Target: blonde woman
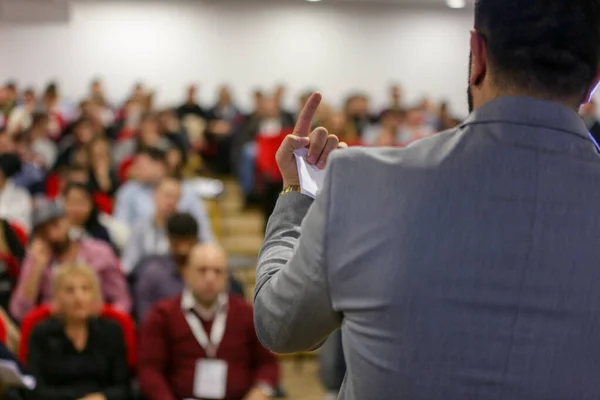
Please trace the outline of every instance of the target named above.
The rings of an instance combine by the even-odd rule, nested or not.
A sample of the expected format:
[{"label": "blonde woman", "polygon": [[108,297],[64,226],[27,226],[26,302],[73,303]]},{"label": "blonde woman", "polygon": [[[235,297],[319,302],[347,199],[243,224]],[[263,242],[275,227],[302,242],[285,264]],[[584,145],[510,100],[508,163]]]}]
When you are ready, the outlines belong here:
[{"label": "blonde woman", "polygon": [[92,269],[83,264],[69,264],[60,267],[55,274],[52,289],[53,316],[37,325],[32,332],[29,342],[27,366],[38,381],[37,386],[31,397],[32,400],[67,399],[90,400],[122,400],[129,398],[129,387],[130,379],[122,330],[117,323],[98,316],[101,305],[101,297],[97,277]]}]

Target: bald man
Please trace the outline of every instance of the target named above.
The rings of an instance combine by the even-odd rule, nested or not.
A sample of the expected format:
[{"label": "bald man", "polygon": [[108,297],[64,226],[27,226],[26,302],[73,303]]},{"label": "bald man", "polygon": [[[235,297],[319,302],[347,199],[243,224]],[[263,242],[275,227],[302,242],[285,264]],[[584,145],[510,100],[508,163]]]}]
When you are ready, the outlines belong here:
[{"label": "bald man", "polygon": [[255,332],[252,307],[243,299],[228,292],[229,276],[226,253],[217,244],[197,244],[190,253],[187,264],[181,271],[185,284],[183,295],[162,301],[153,307],[143,325],[140,344],[139,379],[141,388],[147,400],[172,400],[184,398],[220,398],[230,400],[266,400],[271,397],[278,382],[278,360],[260,344]]}]

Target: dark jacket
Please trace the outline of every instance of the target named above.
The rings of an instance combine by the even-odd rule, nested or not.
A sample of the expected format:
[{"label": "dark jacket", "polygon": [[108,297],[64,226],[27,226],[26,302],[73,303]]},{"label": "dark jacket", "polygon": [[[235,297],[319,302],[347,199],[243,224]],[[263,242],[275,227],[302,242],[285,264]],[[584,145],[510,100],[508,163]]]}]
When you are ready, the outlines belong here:
[{"label": "dark jacket", "polygon": [[33,400],[74,400],[93,393],[103,393],[108,400],[120,400],[129,399],[130,374],[127,362],[125,345],[121,328],[116,322],[102,318],[90,319],[88,325],[89,332],[86,347],[81,351],[77,351],[65,333],[64,326],[60,319],[53,317],[36,325],[30,337],[27,363],[26,367],[37,380],[37,387],[27,398]]}]

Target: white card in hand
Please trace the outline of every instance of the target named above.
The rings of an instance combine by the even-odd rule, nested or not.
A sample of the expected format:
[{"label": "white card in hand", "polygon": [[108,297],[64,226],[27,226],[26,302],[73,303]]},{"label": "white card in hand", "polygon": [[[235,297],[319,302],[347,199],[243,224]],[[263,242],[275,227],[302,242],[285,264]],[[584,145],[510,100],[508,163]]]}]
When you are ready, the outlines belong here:
[{"label": "white card in hand", "polygon": [[308,163],[306,157],[308,153],[308,149],[299,149],[294,152],[298,169],[299,178],[301,190],[302,193],[315,199],[324,184],[325,176],[325,170],[321,170],[315,166]]},{"label": "white card in hand", "polygon": [[202,359],[197,362],[196,367],[194,381],[194,396],[206,399],[225,399],[227,380],[227,364],[224,360],[208,359]]}]

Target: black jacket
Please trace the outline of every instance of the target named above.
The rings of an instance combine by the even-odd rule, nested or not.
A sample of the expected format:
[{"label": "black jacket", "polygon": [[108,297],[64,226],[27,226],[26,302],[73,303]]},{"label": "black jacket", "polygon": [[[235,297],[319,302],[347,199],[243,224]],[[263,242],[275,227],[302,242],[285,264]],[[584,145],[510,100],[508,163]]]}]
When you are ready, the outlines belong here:
[{"label": "black jacket", "polygon": [[108,400],[122,400],[129,399],[130,391],[130,378],[122,330],[116,322],[102,318],[89,319],[88,327],[89,331],[87,344],[84,350],[78,351],[66,335],[63,324],[60,319],[53,317],[36,326],[31,334],[26,368],[37,379],[37,386],[27,398],[33,400],[75,400],[93,393],[103,393]]}]

